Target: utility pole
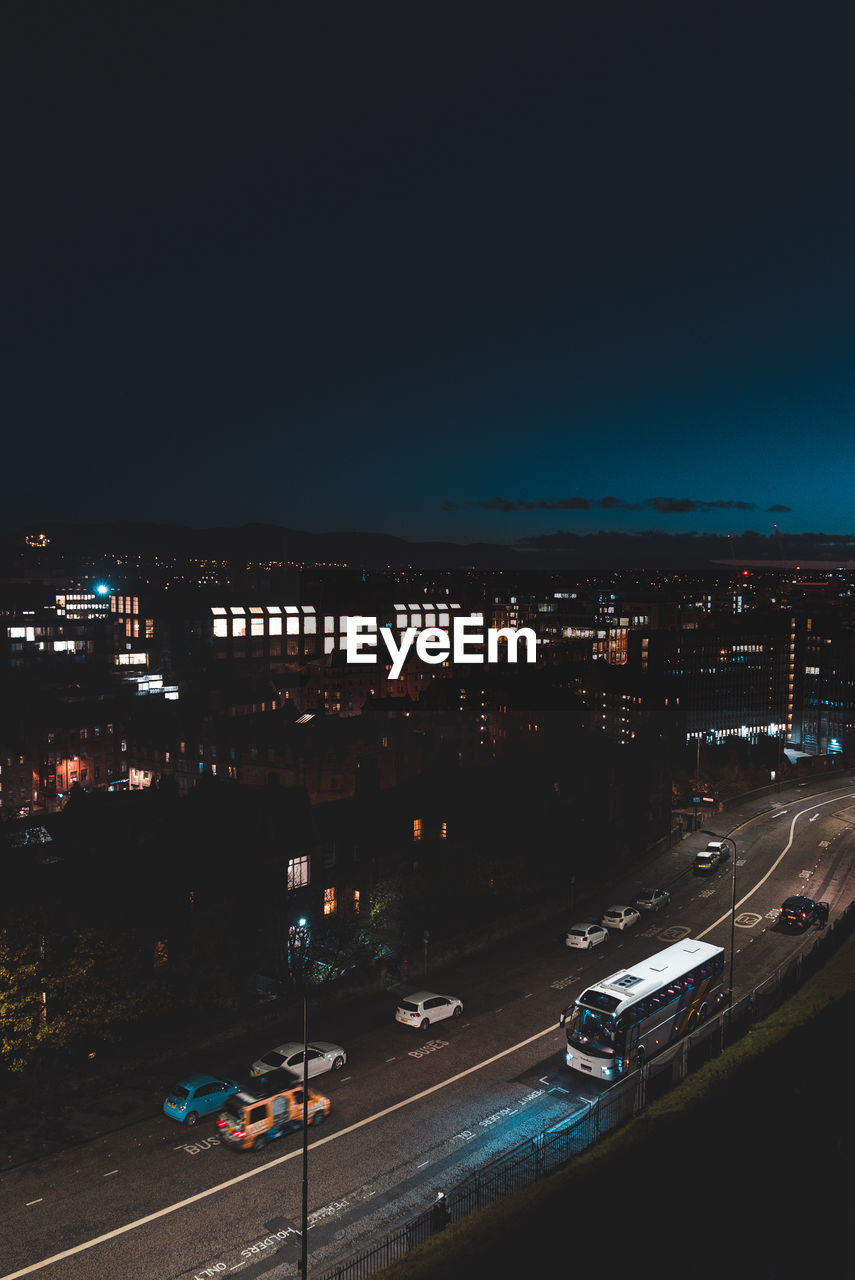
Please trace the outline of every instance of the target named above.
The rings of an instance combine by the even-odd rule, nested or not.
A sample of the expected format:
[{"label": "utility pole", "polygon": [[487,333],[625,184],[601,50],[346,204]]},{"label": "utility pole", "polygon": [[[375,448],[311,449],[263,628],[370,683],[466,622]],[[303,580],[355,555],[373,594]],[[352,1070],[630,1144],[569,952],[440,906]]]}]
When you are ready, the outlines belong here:
[{"label": "utility pole", "polygon": [[729,982],[730,990],[729,1005],[732,1012],[734,996],[734,967],[735,933],[736,883],[736,863],[737,855],[736,844],[732,837],[718,835],[714,832],[702,829],[703,833],[716,839],[730,844],[733,848],[731,886],[731,910],[730,943]]},{"label": "utility pole", "polygon": [[308,1185],[308,968],[309,964],[308,947],[310,932],[307,920],[301,917],[289,930],[289,961],[293,980],[297,983],[302,997],[303,1032],[302,1129],[302,1188],[301,1211],[301,1254],[298,1264],[298,1271],[303,1280],[307,1280]]}]

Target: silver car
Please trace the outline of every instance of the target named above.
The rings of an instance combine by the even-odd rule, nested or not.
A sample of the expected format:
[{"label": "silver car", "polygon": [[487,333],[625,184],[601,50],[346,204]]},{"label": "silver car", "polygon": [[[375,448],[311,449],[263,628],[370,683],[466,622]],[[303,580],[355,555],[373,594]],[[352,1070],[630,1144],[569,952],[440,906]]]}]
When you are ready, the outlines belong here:
[{"label": "silver car", "polygon": [[[260,1076],[274,1070],[283,1069],[290,1070],[302,1078],[303,1072],[304,1045],[300,1042],[291,1042],[280,1045],[252,1063],[251,1072],[253,1076]],[[341,1046],[330,1042],[316,1040],[308,1044],[308,1073],[310,1077],[327,1072],[341,1069],[347,1062],[347,1054]]]},{"label": "silver car", "polygon": [[658,911],[670,901],[670,892],[661,888],[647,887],[641,889],[635,900],[635,904],[640,910],[649,911]]}]

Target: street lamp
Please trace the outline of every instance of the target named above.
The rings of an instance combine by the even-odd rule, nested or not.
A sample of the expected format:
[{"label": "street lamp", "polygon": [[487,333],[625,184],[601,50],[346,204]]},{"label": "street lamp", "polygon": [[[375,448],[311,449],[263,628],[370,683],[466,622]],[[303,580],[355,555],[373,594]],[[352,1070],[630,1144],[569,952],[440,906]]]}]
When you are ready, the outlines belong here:
[{"label": "street lamp", "polygon": [[736,861],[737,855],[736,844],[732,837],[720,835],[714,832],[705,829],[701,829],[703,833],[725,843],[729,843],[733,846],[731,888],[731,914],[730,947],[729,980],[730,992],[729,1005],[732,1011],[734,996],[734,967],[735,933],[736,883]]},{"label": "street lamp", "polygon": [[292,976],[297,980],[302,996],[303,1026],[303,1053],[302,1168],[301,1245],[301,1255],[298,1266],[299,1273],[303,1280],[307,1280],[308,1181],[308,962],[307,948],[309,937],[309,929],[307,919],[302,916],[289,931]]}]

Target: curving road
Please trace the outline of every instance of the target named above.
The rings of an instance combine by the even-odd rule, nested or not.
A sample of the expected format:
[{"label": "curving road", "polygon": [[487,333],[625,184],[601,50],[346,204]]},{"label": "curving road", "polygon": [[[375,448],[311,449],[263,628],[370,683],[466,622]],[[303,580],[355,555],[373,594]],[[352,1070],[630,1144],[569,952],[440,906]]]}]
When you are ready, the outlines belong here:
[{"label": "curving road", "polygon": [[[311,1130],[309,1272],[317,1275],[428,1206],[440,1186],[448,1186],[504,1149],[587,1106],[594,1082],[573,1076],[563,1065],[557,1014],[586,984],[683,936],[706,937],[730,949],[731,865],[706,878],[692,876],[692,857],[708,838],[696,833],[646,867],[643,878],[671,889],[670,906],[591,952],[567,951],[557,937],[538,936],[461,967],[440,986],[464,997],[464,1016],[421,1033],[394,1023],[392,994],[370,1022],[346,1040],[350,1060],[343,1072],[316,1082],[332,1099],[333,1111],[325,1129]],[[0,1280],[32,1275],[57,1280],[181,1280],[217,1276],[294,1276],[299,1252],[301,1161],[300,1134],[280,1140],[260,1154],[231,1152],[219,1144],[213,1117],[188,1131],[159,1115],[73,1151],[62,1152],[3,1173],[0,1184]],[[734,976],[737,995],[754,987],[813,938],[774,929],[779,902],[794,891],[830,901],[832,920],[855,896],[855,791],[850,778],[844,784],[803,786],[718,817],[716,830],[735,839],[737,901]],[[609,894],[609,902],[631,901],[640,882],[637,872]],[[565,925],[606,908],[608,901],[568,908]]]}]

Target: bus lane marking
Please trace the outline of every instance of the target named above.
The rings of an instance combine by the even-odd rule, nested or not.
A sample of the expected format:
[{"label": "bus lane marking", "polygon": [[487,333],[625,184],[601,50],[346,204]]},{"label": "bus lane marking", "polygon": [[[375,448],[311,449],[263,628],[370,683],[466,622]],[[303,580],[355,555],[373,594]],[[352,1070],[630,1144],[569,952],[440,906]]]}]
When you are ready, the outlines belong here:
[{"label": "bus lane marking", "polygon": [[[276,1168],[285,1163],[302,1157],[302,1150],[298,1147],[282,1156],[239,1174],[213,1186],[96,1236],[0,1277],[0,1280],[18,1280],[66,1258],[72,1257],[172,1214]],[[472,1066],[415,1094],[339,1130],[317,1139],[308,1145],[310,1150],[337,1140],[426,1098],[458,1082],[549,1035],[555,1035],[558,1029],[552,1022],[548,1027]]]},{"label": "bus lane marking", "polygon": [[449,1045],[449,1042],[438,1040],[426,1041],[421,1047],[408,1051],[408,1056],[419,1059]]},{"label": "bus lane marking", "polygon": [[200,1139],[194,1143],[186,1143],[173,1147],[174,1151],[183,1151],[187,1154],[194,1156],[204,1150],[207,1150],[220,1145],[220,1139],[213,1135],[210,1139]]}]

